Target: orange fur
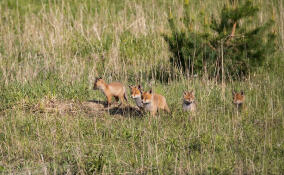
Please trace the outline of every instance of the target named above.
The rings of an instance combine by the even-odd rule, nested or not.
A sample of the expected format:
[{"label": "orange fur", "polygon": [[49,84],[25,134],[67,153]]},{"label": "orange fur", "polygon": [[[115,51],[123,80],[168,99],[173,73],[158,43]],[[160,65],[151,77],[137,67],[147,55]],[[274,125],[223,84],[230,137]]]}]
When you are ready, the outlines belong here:
[{"label": "orange fur", "polygon": [[143,105],[142,100],[141,96],[142,98],[142,90],[140,85],[136,86],[138,87],[134,86],[129,86],[130,88],[131,94],[131,98],[132,98],[134,99],[136,104],[139,108],[141,110],[143,110]]},{"label": "orange fur", "polygon": [[126,90],[124,86],[124,85],[118,82],[113,82],[108,84],[101,78],[97,78],[94,84],[94,90],[98,89],[102,90],[105,95],[106,96],[108,105],[110,105],[112,100],[112,97],[116,97],[115,98],[120,100],[122,105],[123,103],[124,105],[124,100],[128,101],[127,100],[126,94]]},{"label": "orange fur", "polygon": [[191,102],[195,101],[195,97],[192,91],[188,92],[184,92],[184,100],[190,102]]},{"label": "orange fur", "polygon": [[233,102],[239,110],[240,108],[241,110],[242,105],[243,105],[245,100],[245,96],[243,92],[242,91],[239,93],[233,92]]},{"label": "orange fur", "polygon": [[131,93],[131,97],[134,98],[141,97],[142,95],[141,86],[139,85],[140,86],[135,87],[137,86],[129,86],[130,88]]},{"label": "orange fur", "polygon": [[148,91],[150,92],[144,92],[142,95],[142,100],[145,110],[151,111],[149,112],[154,116],[155,116],[157,111],[160,109],[164,110],[168,112],[170,112],[168,105],[167,105],[165,97],[159,94],[152,93],[152,90]]},{"label": "orange fur", "polygon": [[183,97],[183,110],[186,111],[192,111],[192,112],[196,111],[196,106],[194,92],[192,91],[188,92],[190,91],[186,92],[184,92]]}]

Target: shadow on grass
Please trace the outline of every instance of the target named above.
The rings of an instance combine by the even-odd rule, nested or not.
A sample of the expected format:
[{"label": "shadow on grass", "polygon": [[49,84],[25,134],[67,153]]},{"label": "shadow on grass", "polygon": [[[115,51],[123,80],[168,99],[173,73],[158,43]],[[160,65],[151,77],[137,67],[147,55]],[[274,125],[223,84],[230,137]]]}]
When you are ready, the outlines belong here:
[{"label": "shadow on grass", "polygon": [[125,106],[120,106],[118,102],[115,102],[109,106],[108,105],[106,101],[92,100],[88,100],[87,102],[96,104],[101,105],[105,106],[104,107],[102,110],[109,113],[111,115],[120,115],[124,117],[134,117],[132,118],[138,117],[142,117],[143,115],[143,113],[136,107],[134,107],[128,104]]},{"label": "shadow on grass", "polygon": [[103,107],[108,107],[107,102],[106,101],[94,100],[89,100],[86,102],[89,102],[99,104],[105,106]]},{"label": "shadow on grass", "polygon": [[111,108],[108,110],[110,115],[120,115],[126,117],[134,117],[132,118],[138,117],[142,117],[143,115],[143,113],[137,108],[131,106],[127,106],[125,107],[115,107]]}]

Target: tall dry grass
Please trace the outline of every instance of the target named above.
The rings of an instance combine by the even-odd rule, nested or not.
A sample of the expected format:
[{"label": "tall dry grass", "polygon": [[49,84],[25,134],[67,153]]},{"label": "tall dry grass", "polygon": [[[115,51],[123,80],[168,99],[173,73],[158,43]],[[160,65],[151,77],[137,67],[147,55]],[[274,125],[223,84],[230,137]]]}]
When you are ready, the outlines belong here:
[{"label": "tall dry grass", "polygon": [[[165,0],[153,1],[72,1],[47,1],[17,0],[17,1],[0,1],[0,148],[0,173],[27,174],[116,174],[120,173],[147,174],[283,174],[283,128],[284,94],[281,88],[284,84],[283,77],[283,53],[279,53],[276,64],[272,71],[261,70],[244,82],[226,82],[224,95],[223,97],[220,84],[205,77],[185,77],[179,69],[171,67],[168,61],[170,54],[161,34],[169,32],[168,19],[169,10],[173,15],[181,16],[183,8],[182,1],[169,1]],[[147,115],[140,117],[130,114],[121,115],[115,111],[96,113],[82,105],[89,100],[105,100],[102,93],[90,90],[96,76],[103,76],[108,82],[118,80],[128,85],[140,82],[146,90],[152,87],[155,92],[165,95],[173,115],[161,114],[156,118],[151,118]],[[261,23],[274,16],[276,22],[275,30],[279,35],[279,47],[283,48],[284,28],[283,2],[279,0],[268,1],[256,0],[254,2],[260,4],[261,11],[254,23]],[[194,27],[198,31],[200,21],[209,18],[211,14],[217,14],[227,0],[219,1],[203,1],[191,0],[192,16],[195,20]],[[188,114],[181,111],[182,92],[186,89],[195,89],[198,112],[192,121],[188,121]],[[242,113],[237,113],[231,102],[231,91],[233,90],[245,90],[246,98],[246,110]]]}]

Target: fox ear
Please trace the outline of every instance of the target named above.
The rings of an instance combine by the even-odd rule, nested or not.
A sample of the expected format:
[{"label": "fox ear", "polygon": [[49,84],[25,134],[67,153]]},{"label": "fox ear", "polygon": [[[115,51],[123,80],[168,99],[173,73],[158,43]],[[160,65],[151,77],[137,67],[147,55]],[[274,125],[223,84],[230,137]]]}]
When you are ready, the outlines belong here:
[{"label": "fox ear", "polygon": [[183,94],[184,95],[188,94],[187,93],[184,89]]},{"label": "fox ear", "polygon": [[189,92],[193,95],[195,95],[194,91],[192,90]]},{"label": "fox ear", "polygon": [[237,93],[233,90],[232,93],[233,96]]},{"label": "fox ear", "polygon": [[151,88],[149,92],[151,95],[153,91],[152,90]]},{"label": "fox ear", "polygon": [[132,89],[132,87],[133,86],[129,85],[129,88]]}]

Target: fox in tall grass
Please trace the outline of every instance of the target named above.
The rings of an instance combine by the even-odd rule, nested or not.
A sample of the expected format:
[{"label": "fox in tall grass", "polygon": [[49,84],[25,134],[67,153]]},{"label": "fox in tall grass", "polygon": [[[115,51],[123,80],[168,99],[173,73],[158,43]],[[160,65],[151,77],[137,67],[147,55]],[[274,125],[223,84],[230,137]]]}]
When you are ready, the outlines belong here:
[{"label": "fox in tall grass", "polygon": [[234,91],[232,92],[233,96],[233,105],[234,103],[239,111],[243,109],[244,108],[243,105],[245,100],[245,96],[243,91],[239,92],[239,93]]},{"label": "fox in tall grass", "polygon": [[195,95],[193,91],[193,90],[189,91],[185,91],[183,94],[183,104],[182,106],[184,111],[186,111],[195,112],[196,110]]},{"label": "fox in tall grass", "polygon": [[141,110],[143,110],[142,95],[142,90],[141,85],[137,85],[139,86],[129,86],[131,93],[131,98],[133,98],[134,99],[136,104],[139,108]]},{"label": "fox in tall grass", "polygon": [[152,89],[148,92],[143,92],[142,96],[142,100],[143,106],[145,110],[150,111],[151,115],[154,116],[156,115],[157,111],[161,109],[167,111],[169,114],[170,112],[170,110],[167,104],[166,99],[165,97],[159,94],[153,93]]},{"label": "fox in tall grass", "polygon": [[103,92],[107,99],[107,103],[109,107],[110,106],[112,101],[112,97],[116,97],[114,98],[118,101],[119,99],[121,103],[120,105],[124,105],[125,101],[127,102],[126,89],[124,85],[122,83],[118,82],[113,82],[108,84],[101,78],[97,78],[94,83],[94,85],[93,89],[95,90],[99,89]]}]

